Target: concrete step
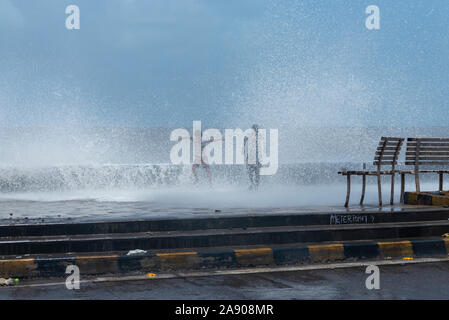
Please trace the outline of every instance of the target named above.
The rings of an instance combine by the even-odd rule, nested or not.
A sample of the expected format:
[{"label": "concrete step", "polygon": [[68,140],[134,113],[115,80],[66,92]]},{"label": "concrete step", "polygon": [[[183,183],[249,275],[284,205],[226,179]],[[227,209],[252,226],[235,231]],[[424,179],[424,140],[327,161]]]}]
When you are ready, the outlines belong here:
[{"label": "concrete step", "polygon": [[346,212],[342,211],[285,213],[267,214],[248,214],[229,216],[217,215],[209,217],[189,218],[150,218],[143,220],[117,221],[74,222],[40,223],[6,223],[0,224],[0,236],[5,237],[22,237],[68,235],[110,234],[148,232],[205,230],[214,229],[255,228],[290,226],[335,225],[371,224],[422,221],[449,220],[449,208],[438,207],[440,208],[408,209],[386,211],[371,209]]},{"label": "concrete step", "polygon": [[429,221],[389,223],[382,223],[366,225],[359,224],[353,225],[290,226],[240,229],[218,229],[181,231],[121,233],[79,235],[70,235],[31,237],[0,237],[0,255],[46,254],[59,253],[71,253],[118,251],[141,249],[145,250],[195,248],[247,245],[264,245],[296,243],[335,241],[385,239],[393,239],[440,236],[449,232],[449,220],[442,221]]}]

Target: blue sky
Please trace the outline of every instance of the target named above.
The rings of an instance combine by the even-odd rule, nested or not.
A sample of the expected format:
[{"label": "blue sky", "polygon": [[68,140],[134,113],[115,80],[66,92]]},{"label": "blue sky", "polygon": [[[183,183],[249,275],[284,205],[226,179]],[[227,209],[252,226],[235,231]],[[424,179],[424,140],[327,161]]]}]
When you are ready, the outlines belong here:
[{"label": "blue sky", "polygon": [[[60,125],[101,126],[190,126],[193,120],[202,120],[205,126],[233,127],[249,125],[255,121],[269,127],[296,126],[417,126],[449,125],[449,118],[445,116],[449,106],[449,3],[445,0],[372,0],[368,1],[318,0],[201,0],[70,0],[0,0],[0,126],[56,126]],[[65,7],[71,4],[79,5],[81,13],[81,30],[70,31],[65,28]],[[374,31],[365,29],[365,7],[376,4],[380,9],[381,29]]]}]

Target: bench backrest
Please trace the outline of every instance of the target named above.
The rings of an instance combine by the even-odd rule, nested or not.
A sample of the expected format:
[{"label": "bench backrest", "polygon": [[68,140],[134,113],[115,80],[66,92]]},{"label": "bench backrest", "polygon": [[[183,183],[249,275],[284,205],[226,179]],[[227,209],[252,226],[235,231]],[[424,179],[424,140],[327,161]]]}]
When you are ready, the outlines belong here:
[{"label": "bench backrest", "polygon": [[405,138],[391,137],[381,137],[377,150],[375,155],[373,164],[377,166],[379,171],[382,165],[391,165],[393,171],[397,162],[404,139]]},{"label": "bench backrest", "polygon": [[414,165],[415,167],[419,167],[419,165],[449,165],[449,138],[407,138],[406,157],[405,165]]}]

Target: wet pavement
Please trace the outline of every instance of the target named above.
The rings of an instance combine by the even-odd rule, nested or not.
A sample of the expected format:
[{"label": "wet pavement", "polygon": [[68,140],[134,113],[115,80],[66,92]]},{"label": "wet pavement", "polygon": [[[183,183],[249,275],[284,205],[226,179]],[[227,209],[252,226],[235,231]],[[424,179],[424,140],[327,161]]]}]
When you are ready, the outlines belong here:
[{"label": "wet pavement", "polygon": [[324,213],[341,213],[397,212],[439,210],[439,207],[418,205],[386,205],[382,207],[375,205],[366,205],[362,206],[356,205],[346,208],[342,206],[331,206],[319,205],[296,207],[267,207],[245,208],[216,208],[212,207],[202,208],[180,207],[158,207],[151,203],[145,202],[102,202],[85,200],[81,201],[61,201],[51,202],[3,200],[0,207],[0,225],[22,224],[63,223],[110,221],[176,219],[215,217],[226,217],[270,215]]},{"label": "wet pavement", "polygon": [[[53,279],[56,285],[34,284],[35,286],[0,287],[0,299],[158,299],[275,299],[449,299],[449,261],[410,264],[380,265],[380,289],[367,290],[364,283],[369,275],[365,273],[366,266],[359,266],[346,268],[292,271],[245,274],[229,274],[192,277],[182,277],[166,279],[151,279],[127,281],[93,282],[81,282],[79,290],[68,290],[63,283],[64,279]],[[28,285],[25,281],[20,285]]]}]

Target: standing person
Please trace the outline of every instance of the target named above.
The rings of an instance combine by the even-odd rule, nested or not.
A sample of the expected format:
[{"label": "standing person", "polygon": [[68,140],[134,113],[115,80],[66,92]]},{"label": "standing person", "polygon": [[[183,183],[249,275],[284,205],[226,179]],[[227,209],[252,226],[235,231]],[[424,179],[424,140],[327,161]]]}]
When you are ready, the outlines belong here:
[{"label": "standing person", "polygon": [[[212,176],[210,168],[208,161],[207,156],[202,153],[204,149],[210,142],[219,141],[212,138],[208,140],[202,141],[202,133],[198,130],[196,130],[193,137],[189,137],[188,139],[192,140],[195,145],[195,143],[200,146],[201,152],[198,154],[194,154],[195,160],[192,166],[192,172],[194,176],[196,185],[199,182],[197,170],[200,165],[205,169],[210,185],[212,185]],[[180,137],[178,140],[184,139]]]},{"label": "standing person", "polygon": [[193,143],[197,143],[201,147],[201,151],[199,155],[197,154],[194,155],[195,159],[194,163],[192,166],[192,172],[194,176],[196,185],[199,181],[198,176],[197,169],[200,165],[200,163],[205,170],[208,177],[209,183],[211,186],[212,184],[212,177],[210,168],[207,157],[203,155],[203,151],[205,147],[208,143],[213,141],[213,139],[207,141],[203,141],[201,132],[198,130],[196,130],[192,139]]},{"label": "standing person", "polygon": [[[255,137],[250,141],[246,136],[244,142],[244,147],[247,146],[246,161],[246,165],[248,173],[250,183],[249,188],[251,190],[257,190],[259,186],[260,180],[260,173],[261,163],[259,157],[259,127],[256,123],[252,127]],[[249,158],[251,148],[255,154],[255,163],[249,163],[250,159]]]}]

